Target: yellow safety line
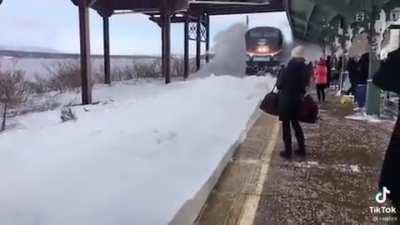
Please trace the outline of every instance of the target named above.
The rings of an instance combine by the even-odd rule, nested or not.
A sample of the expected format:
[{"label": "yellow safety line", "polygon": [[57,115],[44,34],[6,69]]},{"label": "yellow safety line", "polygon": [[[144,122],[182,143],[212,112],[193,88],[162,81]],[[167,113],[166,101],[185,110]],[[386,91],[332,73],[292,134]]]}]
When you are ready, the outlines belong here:
[{"label": "yellow safety line", "polygon": [[253,225],[258,207],[263,189],[266,178],[267,180],[267,175],[270,167],[270,163],[272,156],[273,151],[276,145],[279,133],[279,122],[275,122],[273,127],[271,137],[270,135],[270,140],[265,150],[261,160],[262,164],[260,173],[256,183],[255,193],[248,196],[242,209],[241,216],[240,216],[238,225]]}]

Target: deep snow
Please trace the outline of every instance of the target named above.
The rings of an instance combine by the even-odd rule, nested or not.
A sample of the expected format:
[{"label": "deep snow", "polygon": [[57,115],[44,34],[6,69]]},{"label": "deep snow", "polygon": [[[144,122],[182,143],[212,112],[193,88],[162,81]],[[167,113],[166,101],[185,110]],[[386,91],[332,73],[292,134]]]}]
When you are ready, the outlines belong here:
[{"label": "deep snow", "polygon": [[[212,76],[185,82],[177,82],[167,86],[160,83],[116,83],[112,87],[96,86],[94,92],[95,99],[101,101],[99,105],[73,107],[78,118],[77,122],[60,123],[59,110],[25,115],[17,118],[20,124],[16,129],[10,130],[0,135],[0,224],[15,225],[137,225],[166,225],[174,216],[186,201],[192,198],[213,172],[228,149],[237,140],[262,97],[271,87],[272,79],[267,77],[251,77],[241,78],[226,76]],[[65,102],[78,97],[73,93],[65,96]]]}]

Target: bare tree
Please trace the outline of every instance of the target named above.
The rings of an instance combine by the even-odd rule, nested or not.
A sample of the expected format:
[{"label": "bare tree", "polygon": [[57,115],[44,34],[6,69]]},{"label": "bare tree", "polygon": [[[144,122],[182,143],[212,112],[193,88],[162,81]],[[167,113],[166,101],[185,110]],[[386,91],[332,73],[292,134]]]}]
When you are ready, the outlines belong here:
[{"label": "bare tree", "polygon": [[172,61],[171,70],[171,75],[177,77],[182,76],[183,78],[184,70],[184,59],[180,57],[173,57],[171,61]]},{"label": "bare tree", "polygon": [[9,109],[16,107],[24,101],[25,99],[26,82],[25,81],[23,72],[19,71],[14,71],[12,72],[0,72],[0,103],[3,107],[2,117],[2,121],[0,129],[0,132],[5,130],[6,128],[7,113]]},{"label": "bare tree", "polygon": [[69,90],[73,90],[80,87],[81,83],[80,68],[79,61],[72,61],[58,62],[48,66],[45,66],[50,78],[47,81],[47,87],[51,90],[58,91],[62,93]]},{"label": "bare tree", "polygon": [[136,78],[140,79],[141,78],[157,78],[161,77],[161,60],[157,60],[154,60],[150,63],[139,63],[134,65],[134,70],[136,74]]}]

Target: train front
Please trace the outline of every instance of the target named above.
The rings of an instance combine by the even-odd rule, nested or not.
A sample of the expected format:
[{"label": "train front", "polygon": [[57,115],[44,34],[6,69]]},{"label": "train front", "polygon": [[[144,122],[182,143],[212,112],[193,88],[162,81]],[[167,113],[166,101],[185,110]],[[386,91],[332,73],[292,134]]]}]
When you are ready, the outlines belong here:
[{"label": "train front", "polygon": [[266,73],[274,73],[279,70],[279,67],[281,60],[283,41],[283,37],[281,32],[279,29],[271,27],[258,27],[251,29],[246,33],[246,37],[247,61],[246,74],[251,75],[263,75]]}]

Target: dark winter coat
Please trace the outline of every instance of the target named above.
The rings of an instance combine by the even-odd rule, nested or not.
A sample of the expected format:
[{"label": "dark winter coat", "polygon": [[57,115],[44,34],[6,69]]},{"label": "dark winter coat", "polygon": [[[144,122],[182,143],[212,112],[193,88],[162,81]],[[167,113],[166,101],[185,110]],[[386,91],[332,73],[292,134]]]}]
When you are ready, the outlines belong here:
[{"label": "dark winter coat", "polygon": [[357,84],[367,84],[368,79],[369,75],[369,53],[364,53],[366,54],[362,55],[360,60],[358,64],[359,64],[359,70],[358,68],[359,74],[359,76],[357,80]]},{"label": "dark winter coat", "polygon": [[354,58],[350,58],[347,65],[347,70],[349,73],[349,79],[351,84],[357,84],[359,77],[358,64]]},{"label": "dark winter coat", "polygon": [[290,60],[287,66],[283,72],[278,78],[277,84],[277,88],[279,91],[279,116],[280,120],[297,120],[297,116],[299,113],[302,101],[306,92],[306,87],[308,84],[310,74],[304,59],[294,58]]},{"label": "dark winter coat", "polygon": [[327,56],[326,62],[327,72],[328,72],[327,75],[328,80],[327,87],[329,87],[332,79],[332,58],[331,56]]},{"label": "dark winter coat", "polygon": [[[391,192],[389,198],[394,201],[400,202],[400,115],[399,115],[388,147],[385,157],[380,179],[380,185],[379,183],[380,188],[384,187],[388,188]],[[399,104],[400,106],[400,101]]]},{"label": "dark winter coat", "polygon": [[389,54],[387,59],[381,62],[381,65],[379,69],[375,75],[374,74],[373,80],[374,84],[384,90],[394,92],[400,94],[400,76],[399,72],[400,64],[400,48],[390,53]]},{"label": "dark winter coat", "polygon": [[339,73],[342,72],[343,64],[343,57],[342,56],[340,57],[339,58],[337,62],[337,70]]},{"label": "dark winter coat", "polygon": [[[389,198],[394,201],[400,204],[400,101],[399,103],[399,113],[397,121],[389,144],[385,157],[380,179],[380,188],[384,187],[388,188],[391,192]],[[400,67],[400,49],[389,54],[388,60],[392,60],[390,64],[394,68],[387,68],[390,70],[395,71],[399,71]]]}]

